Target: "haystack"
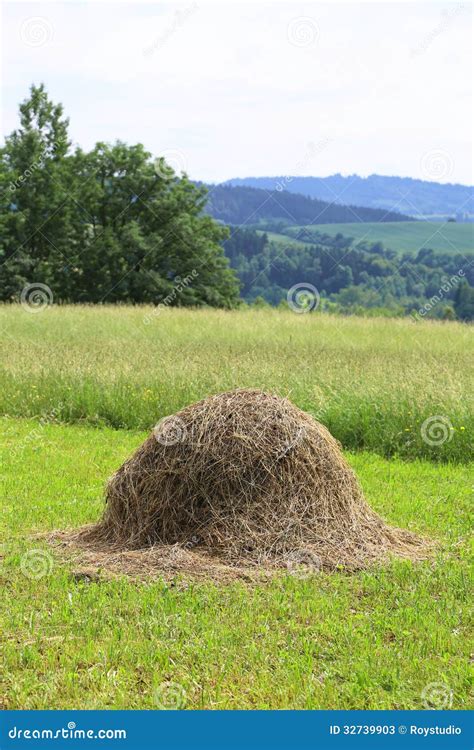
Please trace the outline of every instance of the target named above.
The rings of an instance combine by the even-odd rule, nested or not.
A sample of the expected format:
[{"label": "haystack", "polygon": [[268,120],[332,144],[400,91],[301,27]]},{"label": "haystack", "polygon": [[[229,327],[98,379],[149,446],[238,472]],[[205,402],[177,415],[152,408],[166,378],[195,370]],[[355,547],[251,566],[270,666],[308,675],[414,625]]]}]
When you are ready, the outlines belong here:
[{"label": "haystack", "polygon": [[172,557],[176,567],[202,567],[204,562],[238,566],[334,568],[340,566],[354,570],[395,555],[411,558],[426,557],[424,541],[410,532],[388,526],[367,504],[357,479],[341,453],[340,446],[324,426],[285,399],[257,390],[237,390],[206,398],[161,421],[146,440],[110,479],[106,491],[106,504],[102,521],[80,533],[82,543],[96,545],[110,551],[146,551],[162,562]]}]

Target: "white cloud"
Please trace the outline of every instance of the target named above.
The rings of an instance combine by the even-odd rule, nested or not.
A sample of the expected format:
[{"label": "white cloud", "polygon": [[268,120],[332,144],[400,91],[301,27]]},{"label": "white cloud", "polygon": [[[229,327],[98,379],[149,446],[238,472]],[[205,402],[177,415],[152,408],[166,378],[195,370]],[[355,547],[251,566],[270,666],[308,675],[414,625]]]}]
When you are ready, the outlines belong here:
[{"label": "white cloud", "polygon": [[[304,162],[304,173],[324,175],[336,172],[368,174],[375,172],[419,177],[423,155],[436,149],[448,153],[454,167],[449,179],[471,183],[472,84],[470,66],[469,7],[459,8],[463,4],[415,3],[210,4],[199,0],[168,5],[149,3],[6,3],[3,12],[4,52],[3,85],[4,135],[16,126],[18,102],[25,97],[30,82],[43,80],[54,99],[64,102],[74,140],[87,148],[97,140],[141,141],[153,153],[175,148],[183,153],[191,177],[210,180],[242,175],[293,173],[303,160],[308,144],[331,139],[315,158]],[[43,45],[29,46],[20,33],[24,20],[33,17],[44,18],[54,31]]]}]

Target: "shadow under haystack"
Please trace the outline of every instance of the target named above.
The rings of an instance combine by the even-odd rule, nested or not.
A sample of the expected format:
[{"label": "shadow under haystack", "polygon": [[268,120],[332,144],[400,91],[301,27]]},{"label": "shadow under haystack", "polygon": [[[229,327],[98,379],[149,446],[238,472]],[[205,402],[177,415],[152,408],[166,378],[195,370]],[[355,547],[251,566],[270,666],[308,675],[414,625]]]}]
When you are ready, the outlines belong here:
[{"label": "shadow under haystack", "polygon": [[227,569],[336,568],[359,569],[394,555],[415,559],[427,557],[427,542],[408,531],[388,526],[367,504],[355,475],[344,459],[339,445],[325,427],[287,400],[258,390],[238,390],[206,398],[161,421],[148,438],[111,478],[107,486],[105,512],[100,522],[75,534],[74,541],[82,546],[106,552],[115,559],[134,561],[132,568],[140,566],[140,558],[146,566],[191,573],[219,567]]}]

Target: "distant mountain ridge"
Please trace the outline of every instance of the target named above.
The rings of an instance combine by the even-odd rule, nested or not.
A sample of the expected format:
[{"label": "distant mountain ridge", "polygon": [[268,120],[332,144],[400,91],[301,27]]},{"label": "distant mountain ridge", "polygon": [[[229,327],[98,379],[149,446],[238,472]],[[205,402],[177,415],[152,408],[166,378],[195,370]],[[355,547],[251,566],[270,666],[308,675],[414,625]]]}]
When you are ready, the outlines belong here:
[{"label": "distant mountain ridge", "polygon": [[344,205],[328,201],[324,201],[284,190],[265,189],[240,185],[220,184],[207,186],[209,191],[207,199],[206,211],[216,219],[228,224],[238,225],[243,224],[254,225],[272,222],[280,222],[287,225],[297,225],[366,222],[394,222],[411,220],[410,216],[395,212],[356,205]]},{"label": "distant mountain ridge", "polygon": [[274,191],[285,191],[332,203],[343,204],[352,204],[369,208],[397,212],[416,218],[455,218],[459,221],[474,221],[474,195],[472,186],[449,183],[444,184],[417,179],[373,174],[366,178],[355,175],[345,177],[339,174],[326,177],[317,177],[287,176],[234,178],[226,181],[223,185],[244,186]]}]

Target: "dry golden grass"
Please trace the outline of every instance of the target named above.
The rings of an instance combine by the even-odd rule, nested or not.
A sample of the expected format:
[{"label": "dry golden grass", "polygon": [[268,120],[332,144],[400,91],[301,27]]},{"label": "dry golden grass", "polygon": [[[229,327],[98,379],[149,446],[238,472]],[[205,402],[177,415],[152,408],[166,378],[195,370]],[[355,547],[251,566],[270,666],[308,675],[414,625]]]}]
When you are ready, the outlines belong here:
[{"label": "dry golden grass", "polygon": [[[474,427],[472,403],[473,327],[458,323],[414,322],[409,320],[344,318],[315,313],[299,315],[289,310],[234,311],[167,309],[144,324],[153,308],[107,307],[53,307],[32,315],[19,306],[4,306],[0,308],[0,413],[16,416],[50,416],[66,422],[83,422],[129,428],[151,429],[157,420],[209,395],[236,388],[259,388],[287,396],[299,407],[317,417],[347,449],[369,449],[383,455],[464,461],[472,454],[472,442],[467,435]],[[445,417],[453,428],[445,442],[433,446],[423,440],[420,427],[427,418],[438,415]]]},{"label": "dry golden grass", "polygon": [[[132,456],[112,476],[107,486],[105,514],[99,523],[69,536],[70,540],[99,553],[102,564],[106,553],[113,561],[113,568],[136,571],[142,559],[145,571],[203,573],[228,575],[239,567],[246,577],[250,568],[302,568],[314,572],[324,569],[360,569],[396,556],[414,559],[426,559],[429,545],[413,533],[387,526],[366,502],[356,477],[342,455],[340,447],[324,426],[286,400],[257,390],[236,390],[205,399],[162,421]],[[140,549],[142,554],[119,554]]]}]

